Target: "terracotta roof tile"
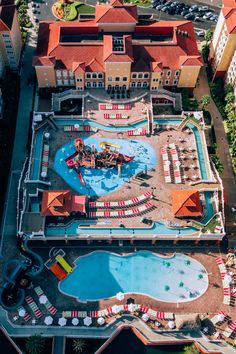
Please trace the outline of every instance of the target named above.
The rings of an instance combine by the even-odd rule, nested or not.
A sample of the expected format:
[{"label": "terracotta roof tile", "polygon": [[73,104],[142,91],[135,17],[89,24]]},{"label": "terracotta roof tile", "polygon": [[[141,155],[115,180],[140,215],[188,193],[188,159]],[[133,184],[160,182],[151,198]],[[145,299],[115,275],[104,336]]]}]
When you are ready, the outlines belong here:
[{"label": "terracotta roof tile", "polygon": [[110,5],[104,4],[100,4],[96,6],[96,9],[95,14],[96,22],[101,23],[137,23],[138,21],[137,6],[127,5],[120,7],[114,7]]},{"label": "terracotta roof tile", "polygon": [[202,215],[202,207],[198,191],[196,190],[173,190],[172,193],[172,209],[175,216],[180,217],[198,217]]}]

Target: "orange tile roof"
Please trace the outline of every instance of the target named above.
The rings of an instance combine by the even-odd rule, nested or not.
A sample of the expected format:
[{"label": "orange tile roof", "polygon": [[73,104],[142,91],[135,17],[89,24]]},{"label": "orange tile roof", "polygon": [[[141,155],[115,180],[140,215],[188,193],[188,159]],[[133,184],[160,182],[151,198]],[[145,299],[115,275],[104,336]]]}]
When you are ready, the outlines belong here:
[{"label": "orange tile roof", "polygon": [[222,12],[225,18],[226,25],[229,33],[232,34],[236,34],[236,1],[234,0],[224,0],[223,3],[223,5]]},{"label": "orange tile roof", "polygon": [[97,23],[120,23],[118,24],[127,23],[134,23],[134,24],[138,22],[138,18],[137,7],[134,5],[123,5],[123,3],[117,0],[116,0],[108,4],[97,4],[95,8],[95,18]]},{"label": "orange tile roof", "polygon": [[199,194],[197,190],[173,190],[172,193],[172,209],[175,216],[180,217],[198,217],[202,215],[202,208],[200,199]]},{"label": "orange tile roof", "polygon": [[42,202],[41,213],[42,216],[69,216],[71,211],[71,191],[69,190],[48,190],[43,192]]},{"label": "orange tile roof", "polygon": [[147,62],[142,59],[144,58],[140,58],[134,62],[131,67],[131,71],[134,72],[149,72],[150,70],[150,66]]},{"label": "orange tile roof", "polygon": [[[193,26],[190,21],[164,21],[141,24],[137,24],[135,30],[135,34],[142,34],[165,35],[168,40],[156,42],[132,40],[132,34],[124,35],[124,52],[113,52],[112,35],[104,34],[102,40],[102,32],[100,40],[82,41],[63,41],[63,35],[67,36],[69,40],[71,34],[75,36],[90,34],[99,35],[99,29],[96,21],[86,20],[84,21],[77,21],[76,24],[69,22],[51,22],[45,21],[40,23],[37,49],[36,56],[33,61],[33,65],[37,66],[52,65],[51,63],[55,63],[55,68],[60,69],[74,70],[74,63],[84,63],[86,70],[96,70],[104,71],[105,62],[131,62],[138,65],[138,61],[142,58],[143,62],[151,67],[155,66],[155,70],[159,70],[156,64],[151,63],[158,63],[159,68],[169,68],[172,70],[180,69],[182,65],[195,65],[202,66],[202,61],[197,48]],[[114,7],[107,5],[112,7],[114,11],[118,11],[120,6]]]}]

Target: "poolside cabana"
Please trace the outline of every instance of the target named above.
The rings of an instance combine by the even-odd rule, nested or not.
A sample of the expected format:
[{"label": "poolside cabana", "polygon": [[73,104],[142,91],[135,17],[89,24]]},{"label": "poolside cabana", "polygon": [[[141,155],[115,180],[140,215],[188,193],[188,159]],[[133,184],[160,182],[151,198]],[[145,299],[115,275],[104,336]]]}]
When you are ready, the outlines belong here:
[{"label": "poolside cabana", "polygon": [[72,195],[70,190],[48,190],[43,192],[42,204],[41,213],[42,216],[69,216],[73,212],[86,213],[86,203],[87,199],[85,195]]},{"label": "poolside cabana", "polygon": [[198,217],[202,216],[202,212],[203,212],[201,203],[199,195],[199,192],[196,190],[173,190],[172,193],[172,210],[175,217]]}]

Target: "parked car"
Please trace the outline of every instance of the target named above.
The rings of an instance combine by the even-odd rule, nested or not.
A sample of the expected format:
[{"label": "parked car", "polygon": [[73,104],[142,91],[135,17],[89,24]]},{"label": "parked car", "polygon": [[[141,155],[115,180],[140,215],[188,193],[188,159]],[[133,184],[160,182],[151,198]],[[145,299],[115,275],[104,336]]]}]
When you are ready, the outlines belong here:
[{"label": "parked car", "polygon": [[197,36],[200,37],[204,37],[205,35],[205,31],[204,30],[200,30],[196,32]]},{"label": "parked car", "polygon": [[208,11],[209,9],[209,7],[207,6],[201,6],[200,9],[201,7],[201,11]]},{"label": "parked car", "polygon": [[190,13],[187,14],[183,17],[188,20],[194,20],[195,17],[194,14]]},{"label": "parked car", "polygon": [[185,16],[185,15],[189,14],[189,10],[188,9],[184,9],[181,13],[181,16]]},{"label": "parked car", "polygon": [[206,13],[203,17],[203,19],[208,19],[214,14],[211,12]]}]

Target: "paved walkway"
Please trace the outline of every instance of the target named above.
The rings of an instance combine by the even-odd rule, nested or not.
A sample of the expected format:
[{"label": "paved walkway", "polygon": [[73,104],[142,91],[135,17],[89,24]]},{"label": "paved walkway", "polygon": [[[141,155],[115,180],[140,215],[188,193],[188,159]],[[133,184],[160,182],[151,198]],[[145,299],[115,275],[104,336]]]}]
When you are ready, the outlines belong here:
[{"label": "paved walkway", "polygon": [[[235,204],[236,198],[236,185],[233,173],[230,154],[229,153],[229,148],[226,134],[224,128],[223,119],[218,109],[213,100],[211,102],[207,107],[208,112],[209,111],[211,115],[213,120],[216,138],[217,143],[218,147],[217,149],[217,153],[224,167],[223,172],[221,176],[223,183],[225,191],[226,197],[226,206],[225,210],[226,218],[226,227],[235,228],[236,215],[231,212],[231,207]],[[194,90],[194,94],[196,98],[200,101],[203,95],[210,95],[210,92],[207,78],[205,68],[202,68],[200,76],[200,85]]]},{"label": "paved walkway", "polygon": [[[80,338],[108,338],[121,326],[133,326],[149,341],[160,343],[172,343],[180,340],[182,341],[193,340],[199,343],[204,348],[210,351],[220,352],[223,354],[235,354],[236,350],[228,345],[223,341],[210,341],[199,331],[192,331],[188,330],[180,331],[153,331],[141,320],[131,316],[123,316],[115,320],[110,326],[90,328],[68,327],[43,326],[13,326],[7,321],[5,310],[0,309],[0,323],[7,331],[9,335],[18,336],[29,336],[33,334],[44,335],[50,337],[59,335],[60,339],[63,336],[72,336]],[[58,344],[62,344],[62,342],[59,338]],[[61,345],[59,345],[60,349]],[[60,352],[53,352],[56,353]]]}]

